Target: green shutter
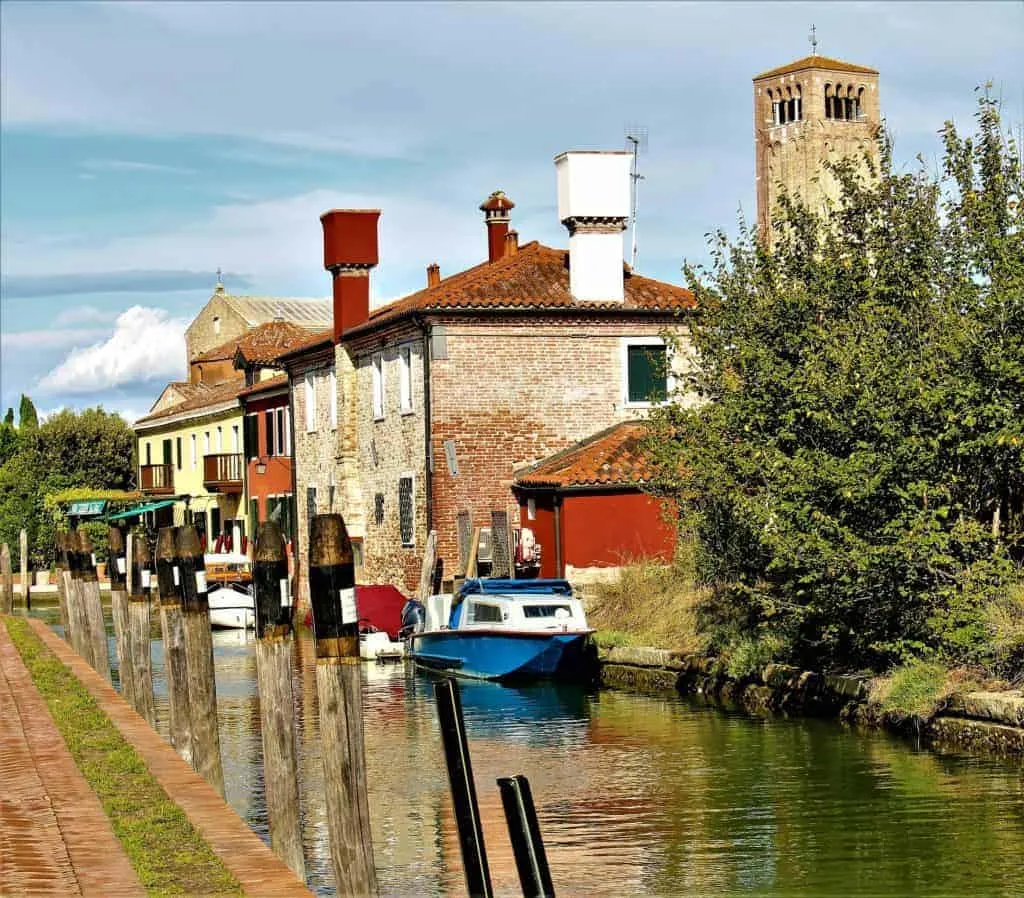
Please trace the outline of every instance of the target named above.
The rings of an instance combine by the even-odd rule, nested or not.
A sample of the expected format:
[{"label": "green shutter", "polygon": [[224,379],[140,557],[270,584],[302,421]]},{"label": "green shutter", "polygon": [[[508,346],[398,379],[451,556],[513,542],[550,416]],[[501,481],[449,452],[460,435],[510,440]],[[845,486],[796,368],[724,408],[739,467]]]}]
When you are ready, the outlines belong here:
[{"label": "green shutter", "polygon": [[666,351],[664,346],[646,345],[648,346],[627,346],[628,401],[633,402],[664,401],[667,397],[667,380]]}]

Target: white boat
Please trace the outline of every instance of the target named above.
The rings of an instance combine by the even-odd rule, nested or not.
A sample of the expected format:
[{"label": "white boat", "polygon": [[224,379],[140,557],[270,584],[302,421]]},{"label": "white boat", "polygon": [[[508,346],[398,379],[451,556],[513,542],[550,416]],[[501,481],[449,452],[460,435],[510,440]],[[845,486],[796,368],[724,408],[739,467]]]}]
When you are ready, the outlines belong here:
[{"label": "white boat", "polygon": [[243,588],[234,588],[230,586],[217,586],[208,592],[210,624],[213,629],[254,629],[256,622],[254,596]]},{"label": "white boat", "polygon": [[376,630],[360,633],[360,656],[362,660],[383,662],[388,661],[399,661],[405,656],[405,647],[403,642],[391,640],[387,632]]}]

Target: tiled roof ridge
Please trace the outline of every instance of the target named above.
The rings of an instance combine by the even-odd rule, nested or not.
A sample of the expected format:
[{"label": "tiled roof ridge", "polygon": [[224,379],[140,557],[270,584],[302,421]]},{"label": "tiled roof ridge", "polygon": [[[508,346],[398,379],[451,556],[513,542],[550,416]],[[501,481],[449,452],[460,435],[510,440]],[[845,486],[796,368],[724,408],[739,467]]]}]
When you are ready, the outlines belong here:
[{"label": "tiled roof ridge", "polygon": [[831,69],[861,74],[879,74],[878,70],[870,67],[847,62],[839,59],[813,54],[758,74],[751,80],[756,81],[766,78],[790,73],[813,67]]},{"label": "tiled roof ridge", "polygon": [[643,483],[649,479],[646,462],[636,446],[648,428],[644,420],[629,420],[616,423],[514,474],[516,483],[522,487],[539,486],[562,487],[585,486],[614,486]]},{"label": "tiled roof ridge", "polygon": [[289,330],[293,335],[293,339],[279,347],[283,351],[289,349],[292,345],[296,345],[309,335],[308,329],[288,320],[275,320],[251,326],[242,334],[226,341],[197,356],[193,361],[198,362],[233,358],[240,348],[246,345],[272,345],[270,339],[264,340],[259,339],[264,335],[271,334],[275,331]]},{"label": "tiled roof ridge", "polygon": [[193,395],[176,404],[136,419],[135,424],[145,423],[169,417],[182,412],[199,410],[209,405],[217,404],[237,397],[240,391],[245,388],[245,377],[240,373],[237,377],[212,385],[199,383],[191,386],[201,395]]}]

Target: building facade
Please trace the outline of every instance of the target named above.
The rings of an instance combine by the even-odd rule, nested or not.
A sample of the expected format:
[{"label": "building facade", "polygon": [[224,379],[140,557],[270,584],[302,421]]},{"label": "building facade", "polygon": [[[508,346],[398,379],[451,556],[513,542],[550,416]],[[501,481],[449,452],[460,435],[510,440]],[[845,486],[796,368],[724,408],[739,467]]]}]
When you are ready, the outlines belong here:
[{"label": "building facade", "polygon": [[839,185],[823,164],[849,158],[866,168],[865,157],[877,164],[879,156],[877,138],[880,125],[879,74],[875,69],[815,54],[757,75],[753,80],[757,207],[760,234],[768,237],[781,191],[803,200],[815,213],[839,195]]},{"label": "building facade", "polygon": [[[515,472],[618,422],[641,418],[672,391],[674,375],[687,358],[687,315],[695,303],[683,287],[647,279],[629,271],[622,258],[622,234],[629,211],[629,155],[618,153],[584,153],[559,156],[559,215],[571,233],[568,252],[532,242],[521,247],[509,225],[511,200],[495,193],[484,204],[488,261],[446,278],[430,265],[425,289],[370,312],[369,271],[376,262],[377,211],[340,210],[324,215],[325,263],[334,280],[334,329],[281,359],[288,368],[296,430],[296,482],[318,486],[333,471],[335,502],[358,546],[360,582],[392,582],[410,589],[418,582],[427,533],[437,531],[438,551],[449,576],[464,568],[471,531],[490,526],[495,511],[517,526],[520,508],[513,492]],[[333,369],[338,426],[329,432],[316,428],[307,444],[299,436],[314,381]],[[300,556],[307,544],[308,514],[327,510],[324,502],[298,503]],[[673,330],[681,352],[671,358],[664,331]]]}]

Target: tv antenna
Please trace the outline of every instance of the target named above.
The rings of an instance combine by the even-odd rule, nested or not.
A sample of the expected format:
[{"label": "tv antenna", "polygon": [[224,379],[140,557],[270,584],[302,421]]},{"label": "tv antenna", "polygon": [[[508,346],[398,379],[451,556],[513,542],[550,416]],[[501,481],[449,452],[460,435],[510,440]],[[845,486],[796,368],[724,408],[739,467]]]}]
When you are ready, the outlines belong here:
[{"label": "tv antenna", "polygon": [[642,150],[646,150],[648,145],[648,133],[646,127],[636,126],[626,128],[626,140],[632,153],[632,160],[630,177],[631,183],[631,252],[630,261],[631,269],[636,270],[638,256],[637,225],[639,182],[644,179],[639,170],[639,155]]}]

